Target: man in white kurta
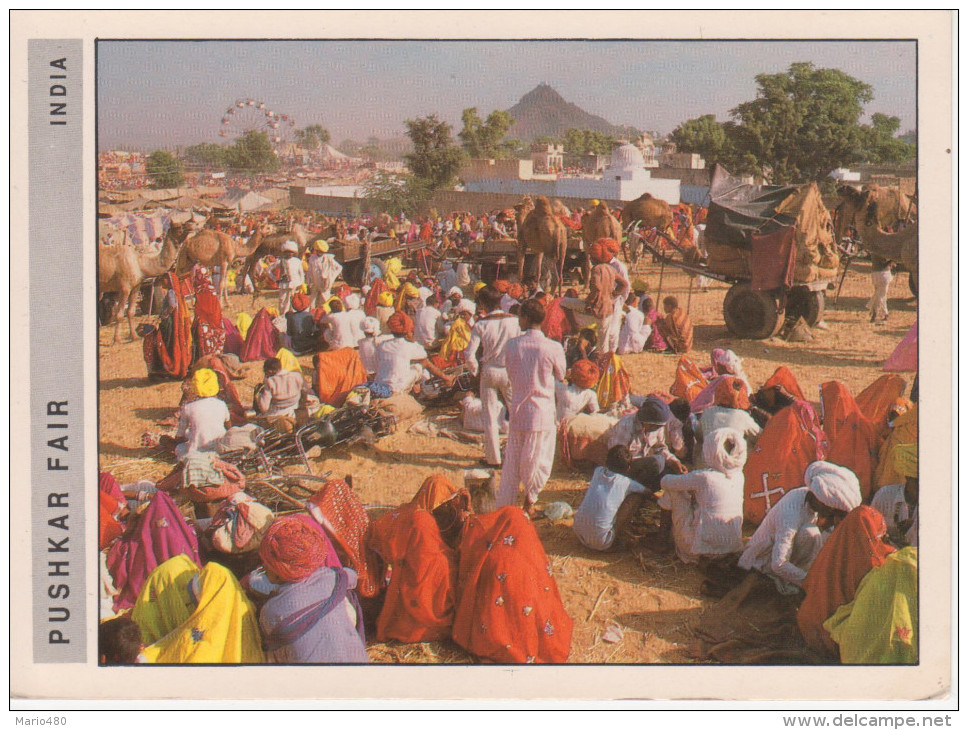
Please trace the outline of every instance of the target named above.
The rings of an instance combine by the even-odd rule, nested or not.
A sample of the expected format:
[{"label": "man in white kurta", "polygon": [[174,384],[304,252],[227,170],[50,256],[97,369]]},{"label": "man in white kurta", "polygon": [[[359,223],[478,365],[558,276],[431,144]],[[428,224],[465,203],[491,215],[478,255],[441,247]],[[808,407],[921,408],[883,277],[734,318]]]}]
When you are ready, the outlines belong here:
[{"label": "man in white kurta", "polygon": [[550,476],[555,452],[556,433],[555,416],[555,382],[564,380],[567,369],[564,351],[559,343],[546,337],[540,328],[545,316],[544,306],[536,300],[527,300],[522,304],[519,322],[524,334],[509,341],[506,347],[505,361],[510,379],[512,393],[509,411],[509,435],[496,503],[499,508],[516,502],[519,485],[525,486],[525,500],[529,513]]},{"label": "man in white kurta", "polygon": [[[473,376],[480,372],[480,395],[485,423],[484,433],[485,461],[489,466],[501,466],[500,441],[500,430],[502,411],[511,401],[511,384],[506,365],[506,348],[508,343],[521,334],[518,318],[500,310],[500,292],[489,286],[482,289],[477,296],[478,304],[484,315],[472,328],[469,344],[465,351],[465,362],[468,370]],[[479,362],[477,356],[480,349],[482,354]]]},{"label": "man in white kurta", "polygon": [[308,277],[312,308],[321,307],[331,296],[331,289],[342,272],[342,266],[337,261],[334,255],[329,253],[329,247],[326,241],[315,241],[313,254],[308,259]]},{"label": "man in white kurta", "polygon": [[282,245],[281,277],[279,284],[279,308],[280,316],[284,316],[292,310],[292,298],[297,290],[305,283],[303,264],[298,255],[298,245],[295,241],[289,240]]},{"label": "man in white kurta", "polygon": [[768,512],[747,545],[739,561],[739,567],[746,570],[757,570],[773,580],[780,593],[791,595],[796,593],[824,543],[825,537],[817,522],[822,512],[825,518],[834,521],[862,503],[858,479],[850,470],[827,462],[817,461],[808,466],[805,475],[806,486],[788,491]]},{"label": "man in white kurta", "polygon": [[616,271],[619,288],[614,297],[614,308],[608,330],[605,351],[616,352],[619,345],[619,337],[622,325],[626,301],[631,290],[630,280],[627,267],[614,255],[608,263]]}]

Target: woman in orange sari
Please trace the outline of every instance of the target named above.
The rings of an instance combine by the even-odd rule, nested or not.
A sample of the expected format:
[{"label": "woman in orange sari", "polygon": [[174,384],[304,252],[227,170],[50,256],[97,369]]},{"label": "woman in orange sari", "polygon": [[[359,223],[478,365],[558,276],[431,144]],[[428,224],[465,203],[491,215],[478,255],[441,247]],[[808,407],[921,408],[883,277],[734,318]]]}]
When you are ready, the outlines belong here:
[{"label": "woman in orange sari", "polygon": [[663,299],[664,316],[657,318],[656,325],[659,332],[669,345],[673,352],[681,354],[690,351],[693,346],[693,326],[690,318],[683,309],[679,306],[677,298],[672,296],[668,296]]},{"label": "woman in orange sari", "polygon": [[565,611],[546,555],[531,521],[519,507],[507,506],[489,514],[472,516],[467,520],[461,540],[457,607],[452,636],[455,642],[482,660],[498,663],[564,663],[569,657],[573,623]]},{"label": "woman in orange sari", "polygon": [[846,386],[836,380],[821,384],[821,400],[823,428],[829,443],[827,461],[849,468],[859,479],[863,500],[869,501],[872,491],[873,474],[876,467],[879,441],[873,424],[861,411]]},{"label": "woman in orange sari", "polygon": [[863,505],[852,510],[835,529],[820,551],[801,587],[807,594],[798,611],[797,622],[806,643],[817,652],[832,658],[838,657],[838,647],[822,624],[841,606],[851,602],[862,579],[874,568],[882,564],[895,549],[883,541],[888,529],[883,517],[876,509]]},{"label": "woman in orange sari", "polygon": [[454,618],[457,563],[456,541],[459,536],[459,529],[469,508],[469,497],[465,490],[458,490],[443,475],[431,475],[423,484],[411,502],[383,516],[372,524],[367,546],[381,561],[381,584],[385,589],[385,599],[377,621],[376,638],[380,641],[394,639],[406,643],[438,640],[449,637]]}]

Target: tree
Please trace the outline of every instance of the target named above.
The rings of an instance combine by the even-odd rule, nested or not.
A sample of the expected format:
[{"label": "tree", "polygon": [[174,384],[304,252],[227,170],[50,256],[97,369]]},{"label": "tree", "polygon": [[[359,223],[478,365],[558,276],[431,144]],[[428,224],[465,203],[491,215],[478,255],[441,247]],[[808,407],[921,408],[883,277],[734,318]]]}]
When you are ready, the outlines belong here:
[{"label": "tree", "polygon": [[183,164],[180,160],[168,151],[159,149],[151,153],[146,160],[145,165],[146,172],[153,180],[152,188],[175,188],[184,184]]},{"label": "tree", "polygon": [[265,132],[257,130],[250,130],[240,137],[236,139],[233,145],[228,151],[229,164],[233,170],[254,175],[264,173],[272,172],[280,167],[280,162],[273,149],[268,136]]},{"label": "tree", "polygon": [[609,155],[617,144],[617,139],[613,136],[595,130],[571,128],[566,131],[564,141],[565,152],[571,155],[584,156],[591,154]]},{"label": "tree", "polygon": [[318,124],[314,124],[308,126],[303,129],[297,130],[295,135],[296,141],[306,149],[311,151],[320,149],[325,145],[329,143],[331,138],[328,130]]},{"label": "tree", "polygon": [[794,63],[787,72],[757,75],[758,94],[756,99],[739,105],[730,112],[738,124],[733,129],[738,155],[751,155],[762,174],[774,184],[784,184],[795,181],[820,180],[835,168],[849,164],[857,159],[862,133],[858,121],[863,111],[863,105],[873,99],[871,86],[837,69],[818,69],[811,63]]},{"label": "tree", "polygon": [[895,136],[900,128],[900,121],[898,117],[890,116],[875,112],[872,116],[871,125],[862,125],[861,146],[859,156],[866,161],[874,163],[899,163],[911,160],[916,156],[916,149],[915,145],[904,139]]},{"label": "tree", "polygon": [[394,175],[379,169],[374,176],[365,184],[363,197],[376,205],[380,210],[394,216],[402,212],[408,217],[415,217],[422,209],[433,193],[423,181],[412,174],[401,176]]},{"label": "tree", "polygon": [[228,152],[227,148],[221,145],[213,143],[202,143],[196,145],[190,146],[185,149],[185,155],[187,159],[196,164],[208,167],[214,167],[218,168],[227,166],[228,162]]},{"label": "tree", "polygon": [[725,165],[730,154],[729,142],[724,125],[718,122],[714,115],[708,114],[700,117],[688,120],[675,129],[670,136],[678,151],[688,153],[698,153],[705,159],[709,167],[719,162]]},{"label": "tree", "polygon": [[421,183],[432,191],[442,188],[452,187],[456,180],[463,158],[463,151],[453,143],[450,125],[438,119],[436,113],[427,117],[410,120],[406,120],[407,134],[413,144],[413,152],[404,156],[405,161],[413,174]]},{"label": "tree", "polygon": [[474,158],[507,158],[514,146],[502,140],[515,121],[508,112],[499,110],[491,111],[485,122],[481,120],[476,107],[464,109],[462,116],[463,128],[458,135],[462,142],[463,147],[468,156]]}]

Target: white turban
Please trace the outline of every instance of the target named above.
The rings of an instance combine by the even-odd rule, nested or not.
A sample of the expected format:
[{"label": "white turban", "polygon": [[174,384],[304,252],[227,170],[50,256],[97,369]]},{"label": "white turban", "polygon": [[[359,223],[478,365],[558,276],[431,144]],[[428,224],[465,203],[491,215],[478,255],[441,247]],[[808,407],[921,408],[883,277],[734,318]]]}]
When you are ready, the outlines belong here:
[{"label": "white turban", "polygon": [[474,302],[467,299],[462,299],[461,302],[456,305],[455,310],[458,314],[465,312],[469,313],[473,316],[476,312],[476,305]]},{"label": "white turban", "polygon": [[359,295],[355,293],[351,293],[345,297],[345,303],[348,310],[354,310],[359,309],[361,303],[361,299]]},{"label": "white turban", "polygon": [[420,296],[420,300],[423,304],[433,293],[428,287],[420,287],[418,290]]},{"label": "white turban", "polygon": [[804,479],[807,488],[824,504],[834,509],[848,512],[861,505],[862,499],[859,482],[855,474],[849,469],[824,461],[815,461],[807,467]]},{"label": "white turban", "polygon": [[455,286],[448,291],[447,296],[449,298],[455,296],[463,297],[463,291],[459,287]]},{"label": "white turban", "polygon": [[380,330],[380,325],[379,320],[374,317],[367,317],[362,320],[361,327],[362,331],[366,334],[377,334]]},{"label": "white turban", "polygon": [[282,245],[280,250],[293,253],[298,253],[298,244],[293,240],[287,240]]},{"label": "white turban", "polygon": [[725,427],[716,429],[704,435],[702,450],[703,460],[707,467],[726,473],[744,468],[747,457],[747,446],[743,435],[737,430]]}]

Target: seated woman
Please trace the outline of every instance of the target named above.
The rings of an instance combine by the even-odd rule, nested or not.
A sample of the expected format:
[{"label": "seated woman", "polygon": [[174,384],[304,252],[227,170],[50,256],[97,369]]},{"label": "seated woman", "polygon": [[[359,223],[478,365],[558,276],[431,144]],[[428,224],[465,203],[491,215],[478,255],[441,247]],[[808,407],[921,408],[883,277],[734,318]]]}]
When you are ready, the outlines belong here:
[{"label": "seated woman", "polygon": [[265,569],[266,579],[276,586],[262,608],[259,622],[265,638],[264,645],[268,663],[303,664],[367,663],[362,615],[355,593],[357,574],[353,570],[331,565],[332,548],[324,534],[310,523],[295,516],[284,516],[274,521],[262,541],[259,550]]},{"label": "seated woman", "polygon": [[167,290],[162,303],[158,325],[139,325],[136,332],[144,338],[143,347],[143,354],[150,380],[160,380],[169,378],[180,379],[186,376],[192,359],[191,338],[191,320],[185,300],[186,293],[190,291],[188,280],[184,281],[170,272],[160,279],[163,290]]},{"label": "seated woman", "polygon": [[667,296],[662,300],[664,315],[658,318],[655,325],[672,352],[682,354],[691,350],[693,345],[693,326],[690,318],[683,309],[679,306],[677,298],[672,296]]},{"label": "seated woman", "polygon": [[469,496],[465,490],[459,490],[442,475],[433,475],[427,478],[411,502],[383,516],[372,524],[368,545],[381,562],[382,584],[385,588],[385,599],[377,621],[376,639],[380,641],[394,639],[405,643],[440,640],[449,636],[454,619],[457,564],[457,544],[463,524],[469,511]]},{"label": "seated woman", "polygon": [[756,570],[772,578],[779,592],[788,595],[797,593],[824,542],[823,530],[836,524],[850,511],[861,504],[860,488],[856,476],[847,469],[822,461],[816,461],[808,467],[804,475],[805,486],[787,492],[767,514],[747,544],[739,562],[739,567],[746,570]]},{"label": "seated woman", "polygon": [[310,298],[307,294],[299,293],[294,294],[292,304],[293,310],[285,315],[287,324],[286,333],[290,348],[295,354],[300,355],[317,351],[319,344],[319,330],[310,310]]},{"label": "seated woman", "polygon": [[644,325],[651,327],[651,332],[645,343],[644,349],[653,352],[663,352],[668,349],[668,345],[657,328],[656,323],[659,317],[659,313],[651,296],[646,295],[641,298],[640,309],[644,316]]},{"label": "seated woman", "polygon": [[715,388],[713,405],[703,410],[702,414],[699,418],[696,433],[696,440],[701,445],[705,435],[721,428],[728,428],[739,432],[746,440],[748,447],[752,445],[763,430],[749,414],[750,403],[745,382],[732,376],[725,376],[718,381]]},{"label": "seated woman", "polygon": [[586,547],[596,550],[610,550],[614,545],[622,543],[627,528],[632,519],[645,502],[648,489],[624,475],[630,471],[631,457],[626,446],[616,445],[608,451],[605,467],[596,467],[581,504],[575,514],[573,529],[580,542]]},{"label": "seated woman", "polygon": [[804,640],[814,651],[832,658],[837,657],[837,646],[823,626],[824,622],[833,615],[840,606],[851,602],[862,579],[874,568],[882,564],[895,549],[883,541],[888,529],[883,518],[874,508],[859,505],[835,529],[818,554],[802,585],[806,596],[797,613],[797,623]]},{"label": "seated woman", "polygon": [[918,549],[911,546],[889,555],[882,565],[872,569],[863,579],[858,587],[853,601],[840,607],[823,625],[838,648],[840,660],[843,664],[918,664]]},{"label": "seated woman", "polygon": [[701,371],[708,382],[705,386],[691,401],[692,412],[700,413],[714,403],[716,390],[719,383],[725,378],[739,379],[745,386],[748,397],[751,387],[743,369],[741,360],[732,350],[717,348],[711,352],[711,368]]},{"label": "seated woman", "polygon": [[879,446],[878,438],[873,424],[861,411],[852,395],[845,385],[837,380],[821,384],[821,409],[824,431],[827,437],[829,447],[826,459],[850,469],[857,475],[864,500],[869,502],[872,490],[873,473],[876,467],[876,453]]},{"label": "seated woman", "polygon": [[241,355],[241,361],[248,362],[262,360],[276,355],[280,345],[279,341],[280,337],[279,332],[274,323],[274,317],[267,309],[263,308],[256,315],[247,329]]},{"label": "seated woman", "polygon": [[456,643],[482,660],[499,663],[564,663],[569,656],[573,625],[563,606],[546,554],[530,520],[520,507],[508,506],[488,514],[470,516],[461,539],[457,606],[452,636]]},{"label": "seated woman", "polygon": [[658,505],[671,513],[671,522],[663,512],[663,525],[671,524],[677,555],[683,563],[698,563],[703,558],[716,559],[742,551],[743,469],[746,459],[746,443],[741,433],[731,428],[719,428],[708,433],[703,443],[703,461],[706,467],[681,475],[667,475],[661,479],[662,494]]},{"label": "seated woman", "polygon": [[[245,595],[237,579],[228,569],[217,563],[209,563],[199,571],[196,566],[187,567],[182,563],[171,571],[173,575],[169,583],[173,592],[166,600],[165,606],[176,607],[181,600],[183,611],[159,612],[156,632],[167,631],[157,640],[144,648],[142,654],[148,663],[163,664],[207,663],[264,663],[265,657],[262,648],[255,608]],[[159,580],[147,582],[138,600],[143,605],[153,603],[152,590],[157,595]],[[145,631],[146,622],[140,626]]]}]

